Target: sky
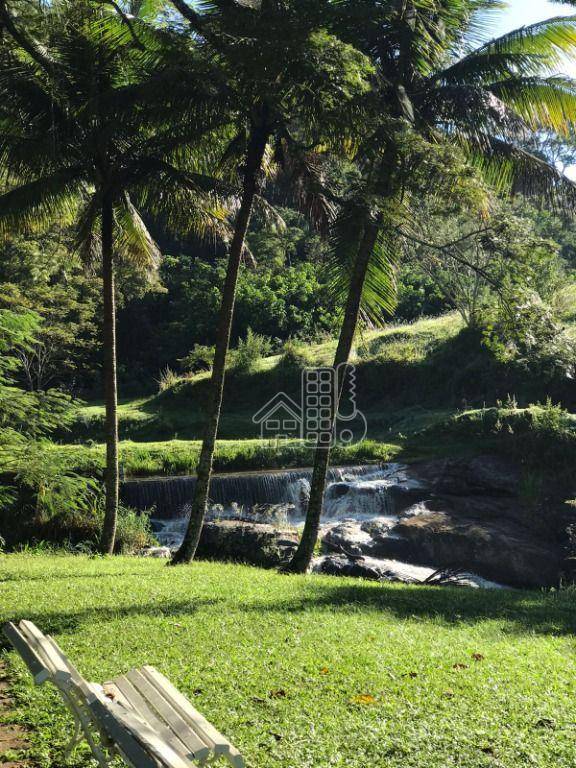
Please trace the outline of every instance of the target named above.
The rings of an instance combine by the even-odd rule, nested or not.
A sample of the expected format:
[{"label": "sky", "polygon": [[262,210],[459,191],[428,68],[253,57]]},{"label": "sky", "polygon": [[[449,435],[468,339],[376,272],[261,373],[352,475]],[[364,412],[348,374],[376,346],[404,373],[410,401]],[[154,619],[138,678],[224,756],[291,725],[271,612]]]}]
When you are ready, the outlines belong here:
[{"label": "sky", "polygon": [[510,30],[555,16],[570,15],[576,15],[576,7],[562,3],[550,2],[547,0],[508,0],[509,7],[507,11],[503,11],[498,14],[499,20],[495,30],[498,33],[503,33]]},{"label": "sky", "polygon": [[[495,26],[490,36],[496,36],[517,28],[556,16],[576,15],[576,7],[562,3],[552,2],[548,0],[508,0],[509,8],[505,11],[500,12],[495,19]],[[569,63],[563,73],[576,78],[576,65]],[[565,169],[566,175],[576,182],[576,166]]]}]

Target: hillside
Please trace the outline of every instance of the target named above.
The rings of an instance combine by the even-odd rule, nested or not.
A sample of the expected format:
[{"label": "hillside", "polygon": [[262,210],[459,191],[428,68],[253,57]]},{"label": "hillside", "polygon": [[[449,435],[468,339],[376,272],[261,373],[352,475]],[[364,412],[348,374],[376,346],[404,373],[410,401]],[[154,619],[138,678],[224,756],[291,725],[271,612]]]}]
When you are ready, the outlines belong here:
[{"label": "hillside", "polygon": [[[547,378],[520,365],[500,360],[483,342],[481,331],[466,329],[456,312],[436,318],[425,318],[410,324],[390,325],[381,330],[364,332],[358,339],[354,359],[357,369],[357,406],[367,417],[369,439],[380,440],[408,436],[440,423],[458,411],[497,405],[499,401],[514,401],[520,406],[551,400],[576,411],[576,397],[573,381],[563,378]],[[222,439],[257,438],[260,430],[251,418],[275,393],[282,392],[299,401],[302,367],[330,365],[336,342],[330,340],[316,345],[293,345],[292,353],[254,360],[251,372],[228,371],[220,433]],[[122,402],[119,413],[121,439],[142,442],[179,439],[194,440],[202,438],[202,416],[210,375],[205,372],[176,379],[162,391],[150,397]],[[61,436],[65,442],[103,439],[104,407],[100,403],[80,407],[71,435]],[[567,326],[576,333],[572,320]]]}]

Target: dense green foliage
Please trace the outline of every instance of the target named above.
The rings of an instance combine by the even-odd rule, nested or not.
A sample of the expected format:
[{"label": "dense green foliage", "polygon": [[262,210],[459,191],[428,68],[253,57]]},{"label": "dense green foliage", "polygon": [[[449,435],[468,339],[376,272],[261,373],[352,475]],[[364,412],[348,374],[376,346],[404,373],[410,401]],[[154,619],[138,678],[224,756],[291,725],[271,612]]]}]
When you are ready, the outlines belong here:
[{"label": "dense green foliage", "polygon": [[[4,321],[0,394],[4,405],[3,441],[19,447],[1,462],[27,520],[38,526],[83,509],[94,521],[101,514],[99,494],[74,471],[102,478],[104,421],[100,405],[76,406],[71,432],[68,427],[69,395],[101,399],[103,317],[99,243],[103,192],[115,198],[118,379],[125,402],[120,409],[121,437],[142,442],[122,446],[124,469],[129,473],[194,471],[198,444],[156,446],[157,440],[198,440],[202,434],[228,248],[243,178],[247,141],[257,115],[268,125],[270,137],[239,277],[220,438],[256,438],[253,413],[280,389],[298,398],[302,368],[331,361],[360,229],[372,216],[381,233],[365,285],[363,323],[355,339],[360,405],[368,418],[371,443],[334,459],[382,458],[406,448],[404,439],[456,412],[551,401],[563,409],[576,410],[573,380],[576,364],[575,302],[576,232],[570,205],[574,189],[549,163],[573,164],[575,139],[567,123],[576,106],[572,82],[547,76],[575,43],[572,20],[553,21],[471,51],[484,35],[475,13],[484,3],[446,0],[436,18],[426,2],[413,4],[287,3],[254,12],[215,0],[185,14],[192,36],[163,3],[130,3],[105,9],[90,1],[36,6],[1,0],[7,42],[0,61],[1,119],[7,127],[0,140],[1,183],[0,312]],[[301,447],[237,445],[220,447],[216,468],[251,468],[309,463],[311,454]],[[397,296],[396,324],[377,330]],[[95,441],[87,446],[50,448],[47,437],[63,442]],[[486,108],[487,93],[500,101],[499,115]],[[96,123],[91,111],[96,84],[100,100]],[[282,68],[282,58],[289,47],[299,55]],[[124,6],[134,17],[129,25],[117,9]],[[14,35],[14,19],[28,37]],[[378,46],[400,55],[379,56]],[[458,44],[467,28],[466,51]],[[465,427],[479,433],[473,417]],[[450,141],[438,138],[448,125]],[[550,204],[534,207],[533,197]]]},{"label": "dense green foliage", "polygon": [[[534,302],[540,303],[541,313],[548,313],[550,332],[555,333],[575,313],[566,294],[566,284],[573,281],[575,259],[570,223],[561,217],[518,204],[513,210],[504,205],[480,244],[475,236],[468,245],[470,252],[483,248],[478,260],[493,283],[463,267],[456,268],[448,253],[433,252],[416,244],[398,273],[399,301],[397,318],[410,322],[422,316],[439,314],[454,307],[468,318],[472,298],[475,324],[489,329],[494,343],[510,348],[510,324],[505,313],[510,305],[516,308],[512,323],[518,330],[532,326]],[[101,356],[98,331],[101,310],[97,280],[70,257],[70,240],[56,230],[44,239],[15,239],[3,246],[0,267],[0,307],[28,306],[45,319],[37,344],[26,357],[20,376],[24,386],[38,389],[57,385],[93,398],[99,391]],[[176,372],[207,370],[212,356],[209,348],[198,363],[192,354],[195,347],[209,347],[213,341],[224,266],[221,258],[210,254],[200,245],[190,245],[178,256],[164,256],[156,282],[149,284],[126,266],[120,278],[118,338],[121,390],[126,394],[151,393],[166,366]],[[337,312],[328,290],[323,247],[316,235],[304,236],[300,227],[291,227],[281,236],[256,223],[251,248],[256,264],[242,271],[239,281],[233,347],[245,336],[248,328],[270,339],[276,351],[281,352],[283,342],[292,338],[311,343],[337,328]],[[479,224],[469,220],[451,221],[439,215],[429,225],[447,244],[460,233],[475,232]],[[538,353],[517,349],[508,359],[525,359]]]},{"label": "dense green foliage", "polygon": [[[94,470],[78,466],[65,453],[55,451],[49,439],[57,428],[62,431],[72,420],[73,406],[70,397],[58,390],[27,390],[17,386],[16,378],[30,357],[46,340],[42,335],[42,322],[39,316],[23,309],[19,311],[0,309],[0,532],[0,544],[12,546],[26,540],[45,540],[94,548],[99,538],[103,517],[102,497]],[[118,551],[142,546],[150,540],[146,522],[128,509],[121,512],[117,544]]]}]

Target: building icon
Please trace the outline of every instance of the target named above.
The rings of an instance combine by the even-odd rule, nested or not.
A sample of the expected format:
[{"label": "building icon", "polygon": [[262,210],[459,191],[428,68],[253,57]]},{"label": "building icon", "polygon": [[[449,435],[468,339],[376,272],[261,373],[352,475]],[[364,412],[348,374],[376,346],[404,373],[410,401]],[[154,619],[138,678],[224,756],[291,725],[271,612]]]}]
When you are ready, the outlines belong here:
[{"label": "building icon", "polygon": [[294,400],[281,391],[269,401],[252,418],[253,422],[260,425],[261,439],[275,439],[279,438],[286,439],[299,439],[302,435],[302,415],[301,408]]},{"label": "building icon", "polygon": [[367,421],[356,405],[356,368],[351,364],[342,364],[335,368],[312,368],[303,370],[301,381],[301,405],[296,402],[284,392],[279,392],[272,398],[252,417],[252,421],[260,427],[261,440],[279,439],[301,439],[309,446],[319,446],[330,447],[337,444],[350,445],[365,439],[367,432]]}]

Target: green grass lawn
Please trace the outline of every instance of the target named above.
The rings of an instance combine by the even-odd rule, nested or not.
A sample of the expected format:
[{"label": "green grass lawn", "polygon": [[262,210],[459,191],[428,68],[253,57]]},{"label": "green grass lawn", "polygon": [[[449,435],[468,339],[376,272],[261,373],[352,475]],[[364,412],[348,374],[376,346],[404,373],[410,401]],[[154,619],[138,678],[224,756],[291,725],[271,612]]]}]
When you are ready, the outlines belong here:
[{"label": "green grass lawn", "polygon": [[[484,768],[574,766],[576,759],[576,658],[574,593],[493,592],[386,585],[325,577],[289,577],[242,566],[202,563],[170,570],[163,562],[132,558],[102,559],[64,556],[14,555],[0,558],[0,609],[3,620],[27,617],[52,634],[88,678],[103,681],[136,665],[152,663],[175,682],[204,714],[240,748],[253,768],[305,768],[395,766]],[[17,697],[17,719],[33,727],[33,759],[43,766],[61,766],[62,748],[70,732],[70,721],[52,689],[35,687],[14,653],[6,654]],[[87,764],[86,751],[70,761],[75,766]]]},{"label": "green grass lawn", "polygon": [[[415,460],[453,455],[464,456],[493,449],[494,443],[490,436],[445,433],[440,440],[435,431],[411,435],[409,429],[411,417],[397,414],[397,431],[384,440],[368,440],[349,446],[336,446],[331,455],[332,466],[347,466],[371,463],[398,461],[410,463]],[[217,440],[214,466],[215,472],[256,471],[270,469],[283,469],[312,466],[314,449],[300,440],[282,440],[262,441],[258,439]],[[195,474],[202,443],[197,440],[171,440],[151,442],[136,442],[127,440],[120,442],[119,453],[122,471],[126,478],[160,475]],[[84,474],[102,478],[105,464],[105,444],[78,445],[47,444],[46,449],[63,457],[71,470]],[[434,426],[439,419],[429,416],[430,426]]]},{"label": "green grass lawn", "polygon": [[[312,464],[314,451],[312,447],[299,440],[280,440],[264,441],[257,439],[217,440],[214,467],[216,472],[273,469],[308,466]],[[169,440],[157,442],[145,442],[121,441],[119,454],[121,467],[126,477],[159,475],[194,474],[200,453],[201,441]],[[399,442],[366,441],[350,446],[336,447],[332,456],[333,464],[352,465],[368,462],[387,462],[396,458],[403,448]],[[105,448],[104,444],[84,445],[71,444],[67,445],[47,444],[47,450],[64,457],[70,469],[85,474],[102,476],[105,464]]]}]

